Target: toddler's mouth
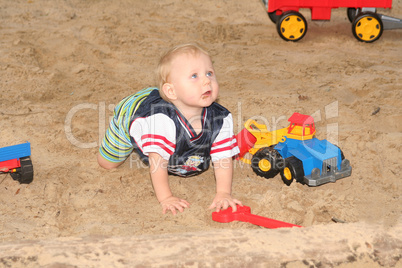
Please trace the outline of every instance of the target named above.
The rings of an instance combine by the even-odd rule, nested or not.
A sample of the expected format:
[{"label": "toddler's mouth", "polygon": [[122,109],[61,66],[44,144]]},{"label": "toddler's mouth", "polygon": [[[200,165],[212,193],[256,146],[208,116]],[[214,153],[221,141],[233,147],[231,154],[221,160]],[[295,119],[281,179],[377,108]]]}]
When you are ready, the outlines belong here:
[{"label": "toddler's mouth", "polygon": [[202,94],[202,98],[206,98],[210,96],[211,96],[212,92],[210,91],[208,91]]}]

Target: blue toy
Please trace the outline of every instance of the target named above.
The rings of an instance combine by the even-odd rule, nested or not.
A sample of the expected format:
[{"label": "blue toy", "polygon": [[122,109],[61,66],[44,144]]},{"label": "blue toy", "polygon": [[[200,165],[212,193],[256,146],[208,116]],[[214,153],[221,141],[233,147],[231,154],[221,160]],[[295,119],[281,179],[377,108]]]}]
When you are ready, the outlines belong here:
[{"label": "blue toy", "polygon": [[[268,131],[266,125],[261,125],[252,120],[248,120],[245,125],[245,129],[236,136],[241,150],[240,159],[247,163],[251,164],[252,168],[257,175],[267,178],[271,178],[280,173],[282,179],[285,184],[289,185],[295,180],[298,182],[312,186],[317,186],[343,178],[351,175],[352,169],[349,160],[345,159],[344,155],[340,148],[326,140],[320,140],[315,137],[315,127],[313,118],[311,116],[294,113],[289,119],[290,124],[289,127],[273,131]],[[243,158],[245,152],[249,152],[252,156],[251,160]]]}]

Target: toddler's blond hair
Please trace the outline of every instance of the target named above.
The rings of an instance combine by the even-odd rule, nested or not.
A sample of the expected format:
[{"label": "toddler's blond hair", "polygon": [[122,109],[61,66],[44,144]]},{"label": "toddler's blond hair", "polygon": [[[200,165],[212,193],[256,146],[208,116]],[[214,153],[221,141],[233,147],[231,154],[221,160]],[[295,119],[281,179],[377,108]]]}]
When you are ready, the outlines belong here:
[{"label": "toddler's blond hair", "polygon": [[169,77],[171,70],[171,64],[174,58],[179,55],[186,53],[193,55],[198,55],[201,53],[206,55],[210,57],[209,53],[199,45],[195,43],[189,43],[185,44],[178,45],[172,48],[165,53],[161,58],[158,65],[157,70],[157,76],[160,96],[166,101],[170,102],[163,92],[162,87],[167,81]]}]

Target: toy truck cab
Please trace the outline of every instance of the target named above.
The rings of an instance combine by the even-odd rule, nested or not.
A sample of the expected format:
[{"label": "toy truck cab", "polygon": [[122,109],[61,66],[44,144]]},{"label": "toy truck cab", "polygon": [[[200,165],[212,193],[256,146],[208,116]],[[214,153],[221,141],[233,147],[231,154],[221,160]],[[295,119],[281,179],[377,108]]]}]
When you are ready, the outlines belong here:
[{"label": "toy truck cab", "polygon": [[340,148],[326,140],[320,140],[314,137],[315,129],[313,117],[299,114],[294,114],[290,119],[289,133],[282,142],[278,143],[273,149],[277,150],[284,160],[283,169],[280,170],[282,179],[288,186],[294,180],[312,186],[318,186],[330,182],[334,182],[337,180],[351,175],[351,167],[349,161],[345,159]]},{"label": "toy truck cab", "polygon": [[[348,160],[344,158],[343,154],[340,148],[325,140],[320,140],[315,137],[316,130],[313,118],[311,116],[294,113],[289,119],[290,125],[286,128],[270,132],[267,132],[265,126],[254,123],[251,125],[260,127],[258,128],[254,127],[250,133],[255,136],[255,143],[253,148],[249,149],[249,153],[253,155],[250,163],[255,173],[260,176],[267,178],[271,178],[280,173],[282,179],[285,184],[289,185],[295,180],[298,182],[312,186],[317,186],[343,178],[351,175],[352,169]],[[246,129],[251,127],[246,123]]]}]

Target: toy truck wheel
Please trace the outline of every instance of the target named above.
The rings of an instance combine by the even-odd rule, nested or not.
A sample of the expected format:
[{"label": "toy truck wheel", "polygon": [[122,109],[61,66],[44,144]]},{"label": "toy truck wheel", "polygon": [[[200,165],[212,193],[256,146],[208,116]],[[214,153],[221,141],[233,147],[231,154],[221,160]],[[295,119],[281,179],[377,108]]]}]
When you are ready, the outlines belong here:
[{"label": "toy truck wheel", "polygon": [[357,9],[355,8],[348,8],[347,11],[347,15],[348,19],[352,24],[355,18],[357,13]]},{"label": "toy truck wheel", "polygon": [[284,169],[281,170],[280,174],[283,182],[288,186],[295,180],[298,182],[303,183],[304,173],[304,171],[302,161],[293,156],[292,156],[285,159],[285,165]]},{"label": "toy truck wheel", "polygon": [[278,174],[280,169],[283,168],[283,159],[279,153],[272,147],[266,147],[258,150],[253,156],[251,163],[252,168],[255,173],[260,176],[268,179],[274,177]]},{"label": "toy truck wheel", "polygon": [[295,42],[301,40],[305,35],[307,31],[307,24],[306,20],[303,15],[298,12],[294,11],[287,11],[282,14],[277,22],[277,32],[281,38],[287,41],[291,41]]},{"label": "toy truck wheel", "polygon": [[33,169],[32,162],[30,158],[31,157],[24,157],[20,159],[20,162],[21,166],[16,172],[10,173],[10,174],[15,181],[16,179],[19,183],[24,184],[28,184],[32,182],[33,180]]},{"label": "toy truck wheel", "polygon": [[262,0],[263,3],[266,11],[267,11],[267,13],[271,21],[276,24],[277,21],[279,17],[280,16],[276,15],[276,11],[272,12],[268,12],[267,9],[268,11],[268,0]]},{"label": "toy truck wheel", "polygon": [[381,20],[377,14],[372,12],[364,12],[357,15],[352,25],[352,30],[353,34],[357,40],[364,42],[369,43],[373,42],[377,40],[381,37],[383,30],[383,24]]},{"label": "toy truck wheel", "polygon": [[280,15],[278,15],[277,16],[276,11],[272,12],[267,12],[268,15],[271,21],[276,24],[279,19]]}]

